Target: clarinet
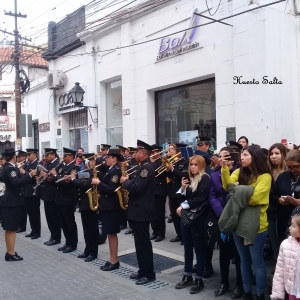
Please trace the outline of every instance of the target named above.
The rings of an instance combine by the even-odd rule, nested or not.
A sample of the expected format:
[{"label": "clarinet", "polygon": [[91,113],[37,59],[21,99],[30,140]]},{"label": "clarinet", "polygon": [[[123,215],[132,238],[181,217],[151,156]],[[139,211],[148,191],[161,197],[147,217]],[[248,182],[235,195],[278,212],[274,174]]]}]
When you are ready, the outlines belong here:
[{"label": "clarinet", "polygon": [[[48,177],[49,179],[50,174],[51,176],[50,170],[49,173],[42,179],[36,184],[37,185],[33,187],[34,190],[33,195],[36,195],[37,188],[44,182],[45,182]],[[60,163],[54,168],[55,172],[60,165]]]}]

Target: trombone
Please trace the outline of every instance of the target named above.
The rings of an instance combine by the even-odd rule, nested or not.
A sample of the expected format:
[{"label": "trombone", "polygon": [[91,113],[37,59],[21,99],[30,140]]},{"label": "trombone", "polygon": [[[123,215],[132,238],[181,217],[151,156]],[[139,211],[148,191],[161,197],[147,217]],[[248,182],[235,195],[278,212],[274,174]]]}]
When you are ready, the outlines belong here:
[{"label": "trombone", "polygon": [[149,157],[150,159],[155,156],[159,154],[160,154],[160,156],[161,158],[164,152],[168,152],[168,149],[164,149],[166,150],[163,150],[160,152],[153,154]]},{"label": "trombone", "polygon": [[174,166],[175,163],[179,160],[178,157],[181,153],[181,152],[178,153],[169,158],[163,157],[162,160],[162,165],[155,170],[155,171],[159,173],[154,177],[157,177],[163,173],[163,172],[167,171],[169,166],[172,164]]}]

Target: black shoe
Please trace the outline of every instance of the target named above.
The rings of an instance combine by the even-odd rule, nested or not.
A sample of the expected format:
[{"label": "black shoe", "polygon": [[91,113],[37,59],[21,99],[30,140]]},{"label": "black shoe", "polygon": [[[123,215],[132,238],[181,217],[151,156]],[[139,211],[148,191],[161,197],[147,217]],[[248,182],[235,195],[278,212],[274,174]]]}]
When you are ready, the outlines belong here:
[{"label": "black shoe", "polygon": [[102,271],[110,271],[114,270],[119,269],[120,265],[119,260],[118,262],[114,264],[108,263],[110,264],[105,267],[103,267]]},{"label": "black shoe", "polygon": [[67,247],[68,249],[68,244],[67,246],[66,244],[62,246],[57,249],[59,251],[64,251]]},{"label": "black shoe", "polygon": [[170,242],[181,242],[181,238],[177,235],[176,237],[170,240]]},{"label": "black shoe", "polygon": [[32,231],[31,233],[25,235],[25,237],[32,237],[33,235]]},{"label": "black shoe", "polygon": [[215,294],[215,298],[216,297],[220,296],[224,294],[228,291],[229,287],[229,284],[221,284],[217,290],[216,290],[214,294]]},{"label": "black shoe", "polygon": [[109,265],[111,263],[108,261],[106,261],[104,265],[100,266],[101,271],[104,267],[105,267]]},{"label": "black shoe", "polygon": [[150,237],[150,240],[155,240],[157,237],[157,235],[153,233]]},{"label": "black shoe", "polygon": [[137,280],[142,278],[142,276],[138,273],[134,273],[130,275],[130,279]]},{"label": "black shoe", "polygon": [[26,229],[22,228],[17,228],[19,229],[15,232],[18,233],[26,232]]},{"label": "black shoe", "polygon": [[209,278],[213,275],[213,271],[214,272],[212,267],[208,268],[205,268],[203,275],[203,278]]},{"label": "black shoe", "polygon": [[159,236],[155,239],[155,242],[159,242],[165,239],[165,237]]},{"label": "black shoe", "polygon": [[42,244],[46,245],[51,241],[53,240],[51,239],[50,239],[46,241]]},{"label": "black shoe", "polygon": [[90,255],[88,257],[84,259],[85,262],[89,262],[94,260],[98,258],[97,257]]},{"label": "black shoe", "polygon": [[142,285],[147,284],[156,280],[156,278],[141,277],[141,278],[136,281],[135,284],[138,285]]},{"label": "black shoe", "polygon": [[134,231],[130,228],[124,233],[127,234],[132,234],[133,232]]},{"label": "black shoe", "polygon": [[12,255],[8,253],[6,253],[5,256],[5,261],[20,261],[24,259],[21,257],[16,253],[13,255]]},{"label": "black shoe", "polygon": [[190,290],[190,294],[194,294],[198,293],[204,288],[204,284],[202,279],[195,278],[194,284],[193,285],[191,289]]},{"label": "black shoe", "polygon": [[175,286],[176,289],[182,289],[188,286],[193,285],[194,281],[193,282],[193,278],[192,276],[188,276],[184,275],[181,282],[177,283]]},{"label": "black shoe", "polygon": [[243,293],[243,287],[236,286],[232,293],[231,298],[232,299],[237,299],[242,297]]},{"label": "black shoe", "polygon": [[90,255],[83,253],[77,256],[77,257],[81,259],[82,258],[86,258]]},{"label": "black shoe", "polygon": [[253,297],[251,292],[245,292],[243,297],[242,300],[253,300]]},{"label": "black shoe", "polygon": [[74,251],[78,248],[72,246],[68,246],[64,251],[63,249],[63,253],[69,253]]},{"label": "black shoe", "polygon": [[172,223],[173,222],[172,217],[170,214],[167,220],[167,223]]},{"label": "black shoe", "polygon": [[258,300],[265,300],[265,295],[264,294],[260,296],[257,295],[256,298]]},{"label": "black shoe", "polygon": [[52,240],[46,244],[48,245],[46,246],[51,246],[55,245],[60,244],[60,241],[56,240]]},{"label": "black shoe", "polygon": [[40,235],[36,234],[34,234],[31,238],[32,240],[40,238]]},{"label": "black shoe", "polygon": [[123,230],[127,228],[127,226],[125,225],[120,225],[120,230]]}]

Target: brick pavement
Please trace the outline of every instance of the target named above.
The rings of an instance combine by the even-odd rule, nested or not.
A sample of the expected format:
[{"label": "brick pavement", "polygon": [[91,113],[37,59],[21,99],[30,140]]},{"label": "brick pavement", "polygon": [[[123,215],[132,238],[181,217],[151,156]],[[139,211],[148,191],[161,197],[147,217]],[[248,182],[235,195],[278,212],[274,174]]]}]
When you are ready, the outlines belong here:
[{"label": "brick pavement", "polygon": [[[51,299],[64,300],[71,299],[75,300],[84,299],[122,299],[126,300],[143,299],[162,299],[166,300],[189,299],[198,299],[202,300],[215,299],[213,292],[219,283],[219,277],[217,255],[217,250],[214,256],[214,267],[216,272],[213,277],[205,281],[205,288],[200,294],[190,295],[187,289],[175,290],[174,285],[181,279],[182,270],[178,268],[170,272],[157,274],[157,279],[161,284],[155,289],[144,286],[136,286],[134,281],[128,279],[129,270],[136,271],[134,267],[123,264],[121,272],[104,272],[99,269],[99,265],[105,261],[108,253],[108,244],[99,246],[99,260],[95,263],[86,263],[73,255],[58,252],[56,247],[48,247],[43,245],[43,240],[49,235],[45,223],[43,207],[41,213],[42,219],[42,238],[35,240],[30,240],[21,234],[17,235],[16,250],[25,260],[21,262],[4,262],[4,256],[5,252],[4,233],[0,228],[0,300],[19,299],[31,300],[35,299],[44,300]],[[170,247],[169,241],[153,244],[157,251],[167,248],[171,256],[182,253],[182,247],[177,244]],[[121,251],[133,248],[133,239],[129,236],[125,236],[122,231],[119,235]],[[76,212],[76,218],[79,230],[79,251],[83,249],[83,243],[80,214]],[[230,292],[218,300],[229,300]],[[169,224],[167,231],[172,231],[173,227]]]}]

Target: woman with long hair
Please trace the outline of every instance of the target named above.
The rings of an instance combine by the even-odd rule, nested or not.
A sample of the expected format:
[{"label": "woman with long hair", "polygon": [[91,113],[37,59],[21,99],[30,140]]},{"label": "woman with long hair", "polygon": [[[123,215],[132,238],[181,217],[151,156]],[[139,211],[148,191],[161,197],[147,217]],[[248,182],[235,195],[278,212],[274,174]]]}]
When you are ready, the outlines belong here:
[{"label": "woman with long hair", "polygon": [[5,233],[5,237],[6,247],[7,251],[5,255],[5,261],[19,261],[24,259],[19,256],[15,250],[14,245],[15,247],[16,234],[21,216],[22,209],[22,205],[24,205],[24,199],[23,184],[30,182],[32,180],[32,176],[36,176],[36,170],[32,170],[30,173],[26,173],[26,171],[22,168],[19,169],[15,166],[16,160],[15,150],[12,148],[6,148],[2,154],[6,162],[3,166],[2,173],[2,180],[5,185],[5,192],[1,199],[2,217],[2,226]]},{"label": "woman with long hair", "polygon": [[270,198],[269,205],[267,212],[268,222],[268,235],[272,246],[273,252],[273,257],[276,262],[279,251],[279,245],[280,247],[277,230],[278,210],[278,196],[273,192],[274,184],[280,174],[286,171],[286,165],[285,160],[287,152],[286,148],[283,144],[279,143],[274,143],[270,148],[268,152],[268,164],[270,168],[272,177],[273,178],[272,185],[272,189],[270,194]]},{"label": "woman with long hair", "polygon": [[245,148],[244,148],[241,154],[241,167],[236,170],[230,175],[229,169],[224,160],[223,159],[222,172],[222,178],[223,188],[228,189],[228,184],[250,185],[255,189],[249,200],[248,205],[253,206],[260,206],[260,219],[259,224],[253,224],[259,228],[253,245],[244,245],[243,241],[234,231],[233,237],[240,256],[243,285],[245,292],[243,299],[248,300],[254,299],[251,292],[251,286],[252,272],[251,265],[254,265],[256,280],[257,300],[261,300],[265,299],[264,297],[266,281],[266,267],[263,257],[264,249],[264,245],[267,235],[267,231],[268,225],[266,212],[269,204],[269,194],[270,192],[272,179],[268,165],[262,150],[259,146],[250,146]]},{"label": "woman with long hair", "polygon": [[[204,285],[202,280],[204,271],[205,259],[205,227],[206,215],[204,212],[203,216],[200,216],[198,221],[190,227],[186,227],[181,220],[181,229],[184,246],[184,275],[181,282],[177,283],[175,287],[177,289],[181,289],[191,285],[190,293],[193,294],[198,293],[203,289]],[[208,205],[209,200],[210,178],[205,172],[206,165],[205,160],[202,156],[196,155],[190,158],[188,171],[189,179],[183,177],[181,183],[182,185],[179,191],[184,197],[185,201],[175,210],[180,217],[183,209],[188,209],[195,210],[201,205]],[[195,251],[197,261],[196,270],[196,277],[194,282],[192,275],[193,263],[193,257]]]},{"label": "woman with long hair", "polygon": [[[240,258],[232,236],[224,236],[219,232],[218,238],[219,252],[219,261],[221,277],[221,284],[215,292],[215,297],[221,296],[226,293],[229,289],[229,276],[230,260],[235,257],[236,277],[236,284],[235,288],[232,293],[231,299],[236,299],[241,297],[243,293],[243,285],[240,267]],[[220,150],[219,157],[220,158],[219,165],[211,175],[211,183],[209,199],[210,206],[215,216],[218,220],[221,215],[223,210],[227,203],[227,199],[228,193],[222,186],[221,175],[221,167],[223,163],[223,159],[235,151],[229,147],[225,147]],[[230,160],[226,160],[225,163],[229,170],[230,174],[238,167],[238,162],[232,159]]]}]

